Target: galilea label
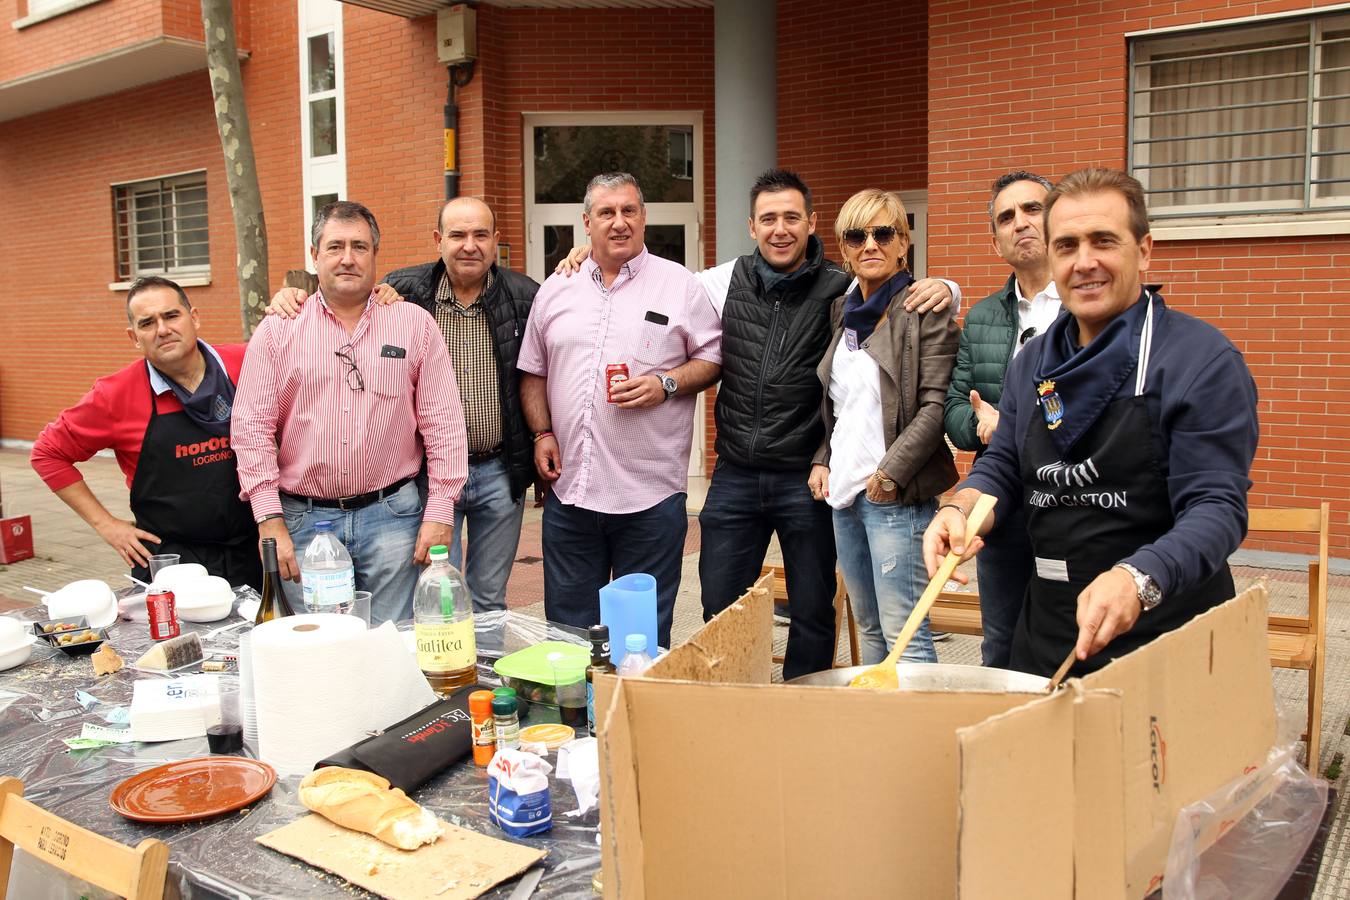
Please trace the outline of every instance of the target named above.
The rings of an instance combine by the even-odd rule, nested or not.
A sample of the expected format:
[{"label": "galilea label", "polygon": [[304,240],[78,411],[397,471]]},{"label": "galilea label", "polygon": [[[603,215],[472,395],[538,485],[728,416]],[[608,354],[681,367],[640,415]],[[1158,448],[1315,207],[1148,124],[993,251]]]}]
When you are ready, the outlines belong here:
[{"label": "galilea label", "polygon": [[418,666],[424,672],[449,672],[458,671],[476,665],[476,650],[473,619],[467,618],[459,622],[447,623],[420,623],[415,626]]}]

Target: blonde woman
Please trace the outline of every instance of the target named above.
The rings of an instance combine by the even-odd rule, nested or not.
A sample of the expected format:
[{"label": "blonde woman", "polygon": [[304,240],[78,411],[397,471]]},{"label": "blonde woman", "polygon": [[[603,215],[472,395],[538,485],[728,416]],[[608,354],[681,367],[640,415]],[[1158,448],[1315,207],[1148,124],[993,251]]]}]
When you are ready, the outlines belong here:
[{"label": "blonde woman", "polygon": [[[887,654],[927,582],[921,539],[935,512],[939,495],[957,482],[956,468],[943,436],[944,401],[956,355],[959,333],[950,311],[912,313],[905,310],[904,297],[914,279],[907,266],[909,235],[905,207],[896,193],[868,188],[848,198],[834,223],[847,270],[858,279],[855,288],[832,304],[833,340],[817,371],[824,388],[823,413],[827,436],[815,458],[809,481],[813,495],[831,505],[838,557],[861,633],[863,663],[877,663]],[[902,656],[907,661],[936,662],[936,655],[926,621]]]}]

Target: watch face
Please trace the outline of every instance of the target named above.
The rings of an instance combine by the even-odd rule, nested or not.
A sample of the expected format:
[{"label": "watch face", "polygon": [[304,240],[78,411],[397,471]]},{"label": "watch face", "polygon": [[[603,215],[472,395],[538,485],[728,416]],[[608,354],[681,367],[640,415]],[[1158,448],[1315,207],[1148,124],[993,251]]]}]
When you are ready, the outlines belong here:
[{"label": "watch face", "polygon": [[674,394],[679,386],[671,376],[662,376],[661,380],[663,387],[667,394]]}]

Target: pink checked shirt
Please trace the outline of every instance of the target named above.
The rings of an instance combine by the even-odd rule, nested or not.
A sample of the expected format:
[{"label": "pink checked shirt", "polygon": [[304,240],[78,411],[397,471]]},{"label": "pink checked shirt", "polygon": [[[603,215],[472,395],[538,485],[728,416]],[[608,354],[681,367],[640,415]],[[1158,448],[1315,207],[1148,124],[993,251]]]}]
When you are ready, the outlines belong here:
[{"label": "pink checked shirt", "polygon": [[560,445],[563,471],[553,488],[561,502],[597,512],[621,514],[645,510],[686,488],[695,396],[681,396],[649,409],[623,409],[607,402],[606,365],[627,362],[630,377],[665,373],[694,358],[720,364],[721,322],[698,282],[686,268],[644,250],[622,269],[607,291],[599,285],[597,264],[589,257],[575,276],[552,275],[539,290],[530,313],[518,363],[520,370],[546,377],[552,426]]},{"label": "pink checked shirt", "polygon": [[[233,409],[231,444],[237,455],[241,496],[250,501],[255,517],[282,512],[278,492],[331,500],[377,490],[418,472],[425,453],[430,481],[424,519],[452,525],[454,507],[467,477],[467,439],[458,388],[443,337],[433,318],[416,304],[368,305],[351,335],[316,292],[293,321],[270,315],[259,325],[248,344]],[[335,352],[349,344],[365,390],[354,390],[355,378]]]}]

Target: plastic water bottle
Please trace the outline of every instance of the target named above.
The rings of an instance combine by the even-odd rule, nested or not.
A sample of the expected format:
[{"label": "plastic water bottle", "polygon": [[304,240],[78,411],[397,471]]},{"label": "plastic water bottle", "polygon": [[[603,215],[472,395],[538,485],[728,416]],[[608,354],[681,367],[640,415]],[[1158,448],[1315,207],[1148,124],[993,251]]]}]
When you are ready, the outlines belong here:
[{"label": "plastic water bottle", "polygon": [[303,602],[307,612],[347,613],[352,607],[354,602],[354,566],[351,556],[334,534],[332,521],[319,521],[315,526],[316,534],[305,551],[300,564]]},{"label": "plastic water bottle", "polygon": [[647,652],[647,639],[645,634],[631,634],[625,637],[625,647],[627,652],[617,668],[617,675],[622,676],[638,676],[645,672],[653,663],[653,659]]},{"label": "plastic water bottle", "polygon": [[448,548],[442,544],[429,549],[429,565],[419,577],[414,596],[414,612],[416,647],[418,664],[433,689],[441,694],[448,694],[460,687],[474,683],[477,678],[477,659],[472,600],[462,575],[449,562]]}]

